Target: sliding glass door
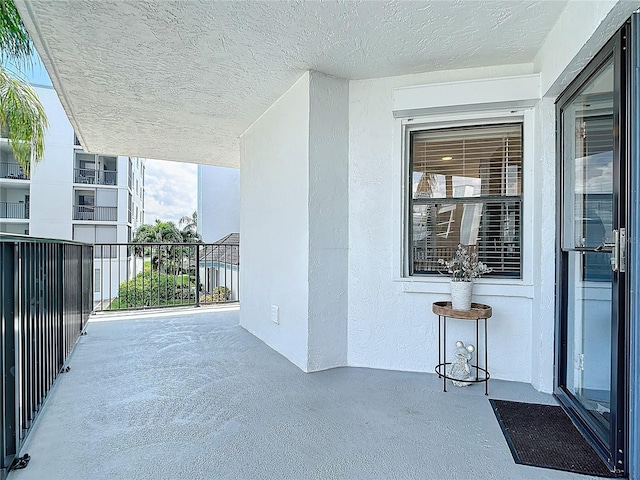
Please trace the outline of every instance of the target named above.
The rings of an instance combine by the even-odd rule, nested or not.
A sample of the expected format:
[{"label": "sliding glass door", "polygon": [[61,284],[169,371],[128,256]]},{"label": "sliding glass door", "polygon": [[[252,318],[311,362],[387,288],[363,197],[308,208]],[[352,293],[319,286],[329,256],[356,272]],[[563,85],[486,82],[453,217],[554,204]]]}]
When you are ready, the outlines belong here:
[{"label": "sliding glass door", "polygon": [[558,283],[559,310],[558,314],[556,394],[564,406],[612,469],[625,470],[626,403],[625,388],[626,248],[626,120],[625,27],[605,47],[558,100],[560,167],[560,225]]}]

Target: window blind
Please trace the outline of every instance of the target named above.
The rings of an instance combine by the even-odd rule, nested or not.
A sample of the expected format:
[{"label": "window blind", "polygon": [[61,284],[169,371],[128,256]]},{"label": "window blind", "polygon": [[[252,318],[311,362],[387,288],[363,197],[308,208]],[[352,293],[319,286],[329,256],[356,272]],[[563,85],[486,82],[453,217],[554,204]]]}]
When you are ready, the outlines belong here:
[{"label": "window blind", "polygon": [[449,259],[459,243],[470,246],[478,252],[480,260],[491,267],[495,276],[521,276],[522,158],[522,124],[502,124],[437,130],[418,131],[411,134],[410,171],[411,192],[410,201],[410,249],[412,274],[434,273],[440,269],[438,258]]}]

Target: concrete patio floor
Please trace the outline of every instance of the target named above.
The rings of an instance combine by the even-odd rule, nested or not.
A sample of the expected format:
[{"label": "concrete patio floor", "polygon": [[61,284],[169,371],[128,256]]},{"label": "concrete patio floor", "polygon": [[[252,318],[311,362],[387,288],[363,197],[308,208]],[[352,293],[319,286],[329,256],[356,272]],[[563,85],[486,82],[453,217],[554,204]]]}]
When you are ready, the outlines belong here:
[{"label": "concrete patio floor", "polygon": [[[61,376],[25,446],[32,459],[28,467],[11,473],[8,480],[141,479],[389,479],[578,479],[591,477],[515,464],[481,385],[441,392],[442,384],[435,374],[397,372],[357,368],[340,368],[307,375],[238,325],[238,310],[204,310],[95,318],[87,326],[88,335],[81,338],[69,362],[71,370]],[[553,404],[553,397],[536,392],[530,385],[491,380],[489,397]]]}]

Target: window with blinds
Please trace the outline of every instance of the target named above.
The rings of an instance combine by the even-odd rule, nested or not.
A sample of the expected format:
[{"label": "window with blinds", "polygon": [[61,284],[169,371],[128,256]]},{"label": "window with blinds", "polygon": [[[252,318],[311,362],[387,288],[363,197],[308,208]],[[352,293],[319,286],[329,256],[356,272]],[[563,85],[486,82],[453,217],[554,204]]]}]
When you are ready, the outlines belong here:
[{"label": "window with blinds", "polygon": [[492,268],[491,276],[520,278],[521,274],[522,162],[522,124],[516,123],[435,130],[415,131],[410,134],[410,148],[409,183],[411,187],[409,202],[409,253],[412,274],[430,274],[441,270],[438,259],[450,259],[459,243],[477,250],[480,260]]}]

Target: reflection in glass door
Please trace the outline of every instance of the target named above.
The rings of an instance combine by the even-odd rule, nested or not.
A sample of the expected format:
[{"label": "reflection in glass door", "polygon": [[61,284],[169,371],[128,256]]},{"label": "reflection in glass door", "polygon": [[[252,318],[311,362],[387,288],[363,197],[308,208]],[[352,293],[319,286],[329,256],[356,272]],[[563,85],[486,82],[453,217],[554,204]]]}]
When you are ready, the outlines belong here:
[{"label": "reflection in glass door", "polygon": [[604,68],[563,111],[564,139],[565,143],[564,162],[565,181],[564,186],[564,229],[563,248],[567,257],[567,388],[607,435],[610,427],[611,313],[612,268],[610,264],[613,242],[613,62],[611,59]]},{"label": "reflection in glass door", "polygon": [[577,85],[560,99],[558,112],[561,128],[561,217],[559,291],[561,298],[558,384],[555,392],[561,402],[582,428],[612,469],[621,469],[620,428],[624,414],[619,393],[622,380],[618,373],[624,365],[624,354],[621,359],[617,353],[623,350],[620,333],[624,324],[625,223],[624,218],[624,162],[620,147],[621,103],[619,42],[615,38],[576,81]]}]

